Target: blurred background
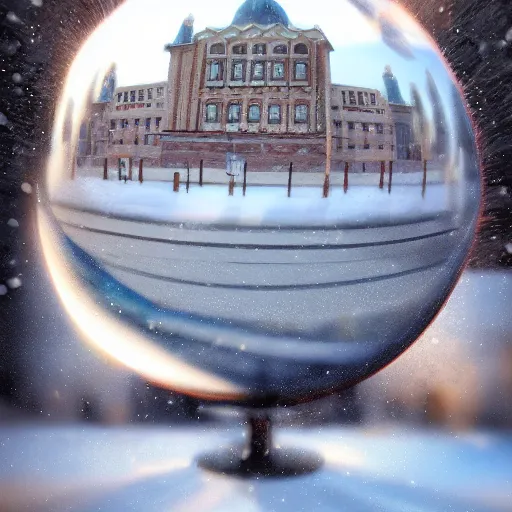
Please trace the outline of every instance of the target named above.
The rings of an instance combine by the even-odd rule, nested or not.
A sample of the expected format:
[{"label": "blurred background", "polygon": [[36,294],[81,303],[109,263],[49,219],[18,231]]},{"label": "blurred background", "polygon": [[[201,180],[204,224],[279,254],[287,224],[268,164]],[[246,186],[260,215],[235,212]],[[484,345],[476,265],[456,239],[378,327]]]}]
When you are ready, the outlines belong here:
[{"label": "blurred background", "polygon": [[[116,0],[1,0],[0,5],[0,59],[2,63],[0,125],[0,423],[39,422],[88,422],[110,424],[185,424],[220,421],[226,418],[198,401],[156,388],[100,357],[79,342],[57,300],[39,255],[32,218],[35,183],[40,179],[41,157],[49,143],[49,134],[59,87],[75,54],[93,28],[121,2]],[[449,429],[510,429],[512,425],[512,276],[512,142],[512,4],[507,0],[402,0],[402,4],[412,12],[436,40],[461,81],[478,130],[485,185],[484,207],[480,230],[468,266],[446,307],[413,347],[389,367],[352,390],[310,404],[274,412],[281,425],[353,425],[378,426],[394,424]]]}]

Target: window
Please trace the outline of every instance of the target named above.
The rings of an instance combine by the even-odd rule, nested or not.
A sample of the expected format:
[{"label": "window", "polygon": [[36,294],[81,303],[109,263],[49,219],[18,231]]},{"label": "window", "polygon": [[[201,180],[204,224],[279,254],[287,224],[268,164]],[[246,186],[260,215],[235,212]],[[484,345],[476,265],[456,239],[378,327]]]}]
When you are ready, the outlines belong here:
[{"label": "window", "polygon": [[158,129],[159,129],[161,124],[162,118],[163,117],[157,117],[155,121],[156,127]]},{"label": "window", "polygon": [[219,114],[218,109],[219,111],[218,106],[217,104],[207,104],[206,107],[206,122],[210,123],[214,123],[218,122]]},{"label": "window", "polygon": [[266,44],[254,44],[253,47],[252,53],[255,55],[266,55],[267,51],[267,49]]},{"label": "window", "polygon": [[334,105],[330,108],[334,111],[338,111],[339,110],[339,106],[338,105]]},{"label": "window", "polygon": [[210,46],[210,54],[213,55],[224,55],[225,53],[225,45],[222,43],[217,43]]},{"label": "window", "polygon": [[146,103],[146,108],[151,108],[152,107],[152,103]]},{"label": "window", "polygon": [[265,64],[262,62],[254,62],[253,65],[252,76],[252,80],[264,80]]},{"label": "window", "polygon": [[288,49],[286,45],[278,45],[274,47],[273,53],[279,55],[285,55],[288,53]]},{"label": "window", "polygon": [[153,98],[153,88],[149,88],[147,91],[148,95],[147,93],[147,98],[148,100],[152,100]]},{"label": "window", "polygon": [[273,69],[272,78],[275,80],[280,80],[284,78],[284,63],[280,62],[277,62],[273,64]]},{"label": "window", "polygon": [[134,140],[134,145],[139,145],[139,136],[137,135]]},{"label": "window", "polygon": [[299,62],[295,64],[295,79],[298,80],[306,80],[307,78],[307,64],[305,63]]},{"label": "window", "polygon": [[305,44],[301,43],[300,43],[296,45],[295,44],[294,51],[295,54],[306,55],[308,54],[308,48]]},{"label": "window", "polygon": [[365,143],[363,146],[364,151],[365,150],[369,150],[370,149],[370,145],[369,143]]},{"label": "window", "polygon": [[281,106],[279,105],[270,105],[269,108],[269,124],[280,124],[281,122]]},{"label": "window", "polygon": [[229,105],[228,116],[228,123],[240,123],[241,119],[241,105],[237,103],[233,103]]},{"label": "window", "polygon": [[351,150],[355,149],[355,144],[353,143],[348,143],[348,149]]},{"label": "window", "polygon": [[135,119],[134,121],[134,125],[138,127],[140,123],[140,119]]},{"label": "window", "polygon": [[129,98],[128,94],[129,94],[127,90],[125,93],[124,91],[124,101],[125,103],[128,102]]},{"label": "window", "polygon": [[308,119],[308,106],[306,105],[296,105],[295,110],[295,123],[307,123]]},{"label": "window", "polygon": [[369,128],[369,124],[367,123],[362,123],[362,129],[364,132],[368,132],[370,131]]},{"label": "window", "polygon": [[392,136],[393,132],[393,125],[390,125],[390,133]]},{"label": "window", "polygon": [[157,102],[156,107],[158,109],[163,109],[164,107],[164,103],[162,102]]},{"label": "window", "polygon": [[379,123],[377,123],[376,126],[376,131],[378,134],[382,134],[384,133],[384,129],[383,124]]},{"label": "window", "polygon": [[151,127],[151,118],[146,118],[145,123],[145,127],[147,131],[149,131]]},{"label": "window", "polygon": [[378,147],[379,150],[384,150],[384,146],[383,144],[379,144]]},{"label": "window", "polygon": [[117,96],[117,102],[120,103],[122,102],[123,95],[122,93],[118,93]]},{"label": "window", "polygon": [[372,105],[376,105],[376,94],[372,93],[370,93],[370,101]]},{"label": "window", "polygon": [[115,120],[111,120],[110,123],[110,128],[111,130],[115,130],[116,128],[116,122]]},{"label": "window", "polygon": [[126,128],[130,127],[129,126],[129,123],[127,119],[121,119],[120,126],[121,124],[121,129]]},{"label": "window", "polygon": [[234,63],[233,61],[232,74],[232,80],[237,81],[242,81],[244,78],[244,62],[240,61],[235,61]]},{"label": "window", "polygon": [[130,91],[130,102],[132,102],[132,103],[136,101],[136,91],[134,90],[132,91]]},{"label": "window", "polygon": [[156,92],[157,98],[162,98],[164,94],[164,87],[157,87],[157,91]]},{"label": "window", "polygon": [[247,53],[247,45],[245,44],[239,44],[241,45],[237,45],[233,46],[232,53],[236,55],[246,55]]},{"label": "window", "polygon": [[364,103],[363,92],[358,92],[358,104],[360,105],[364,105]]},{"label": "window", "polygon": [[348,129],[351,130],[355,130],[355,123],[353,122],[348,122]]},{"label": "window", "polygon": [[342,96],[343,104],[345,105],[347,103],[346,98],[346,92],[344,91],[342,91]]},{"label": "window", "polygon": [[355,92],[353,91],[349,91],[349,104],[352,105],[356,105],[356,101]]},{"label": "window", "polygon": [[209,67],[209,80],[216,81],[222,80],[223,70],[222,63],[218,61],[211,61]]},{"label": "window", "polygon": [[369,104],[369,96],[367,92],[364,92],[364,104],[367,105]]},{"label": "window", "polygon": [[249,106],[248,119],[249,123],[256,123],[260,122],[261,116],[261,110],[259,105],[255,104]]},{"label": "window", "polygon": [[143,102],[145,98],[145,91],[143,90],[139,90],[138,93],[138,100],[139,102]]}]

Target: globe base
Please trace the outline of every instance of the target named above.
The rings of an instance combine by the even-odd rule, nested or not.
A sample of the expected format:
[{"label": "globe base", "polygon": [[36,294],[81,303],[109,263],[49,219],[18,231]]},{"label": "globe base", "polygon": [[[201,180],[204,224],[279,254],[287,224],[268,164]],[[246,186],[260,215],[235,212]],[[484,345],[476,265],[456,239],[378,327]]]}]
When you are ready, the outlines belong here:
[{"label": "globe base", "polygon": [[249,443],[245,446],[238,446],[200,456],[197,462],[200,468],[214,473],[241,478],[268,478],[291,477],[313,473],[322,467],[323,461],[319,455],[295,448],[273,448],[271,437],[271,423],[269,417],[251,417],[248,422],[250,430]]}]

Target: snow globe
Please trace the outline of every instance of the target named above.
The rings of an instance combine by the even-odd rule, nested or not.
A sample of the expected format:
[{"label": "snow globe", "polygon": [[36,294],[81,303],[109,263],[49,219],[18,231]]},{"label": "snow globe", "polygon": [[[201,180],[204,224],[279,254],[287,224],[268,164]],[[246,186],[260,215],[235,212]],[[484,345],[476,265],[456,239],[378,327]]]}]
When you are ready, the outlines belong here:
[{"label": "snow globe", "polygon": [[[240,475],[293,475],[313,471],[322,464],[317,456],[271,446],[269,413],[274,407],[293,406],[352,386],[388,365],[412,344],[434,318],[455,285],[475,236],[480,204],[480,174],[474,133],[459,87],[435,43],[401,7],[386,0],[317,0],[316,4],[287,0],[226,0],[220,10],[215,3],[192,0],[185,6],[168,0],[128,0],[92,33],[71,67],[57,109],[45,184],[40,190],[38,224],[45,260],[62,303],[85,342],[155,384],[210,402],[249,410],[251,434],[247,450],[238,449],[202,457],[199,465],[209,470]],[[228,154],[236,164],[237,183],[226,168]]]}]

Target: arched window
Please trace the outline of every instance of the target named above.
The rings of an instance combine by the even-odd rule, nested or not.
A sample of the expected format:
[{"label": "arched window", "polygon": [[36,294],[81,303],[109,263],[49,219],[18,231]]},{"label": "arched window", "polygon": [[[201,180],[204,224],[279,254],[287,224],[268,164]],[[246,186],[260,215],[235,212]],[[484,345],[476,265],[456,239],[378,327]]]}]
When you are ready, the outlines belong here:
[{"label": "arched window", "polygon": [[257,44],[253,45],[252,53],[255,55],[266,55],[267,51],[267,47],[266,44]]},{"label": "arched window", "polygon": [[251,123],[259,123],[261,119],[261,110],[260,105],[256,104],[253,104],[249,106],[248,118],[248,122]]},{"label": "arched window", "polygon": [[274,47],[273,53],[279,55],[284,55],[288,53],[288,48],[286,45],[282,44],[281,44]]},{"label": "arched window", "polygon": [[241,44],[233,46],[232,51],[233,54],[238,55],[246,55],[247,53],[247,45],[245,44]]},{"label": "arched window", "polygon": [[210,54],[215,55],[224,55],[225,53],[225,45],[222,43],[217,43],[210,46]]},{"label": "arched window", "polygon": [[298,43],[300,44],[296,44],[294,48],[294,52],[295,54],[306,55],[309,53],[307,45],[303,43]]}]

